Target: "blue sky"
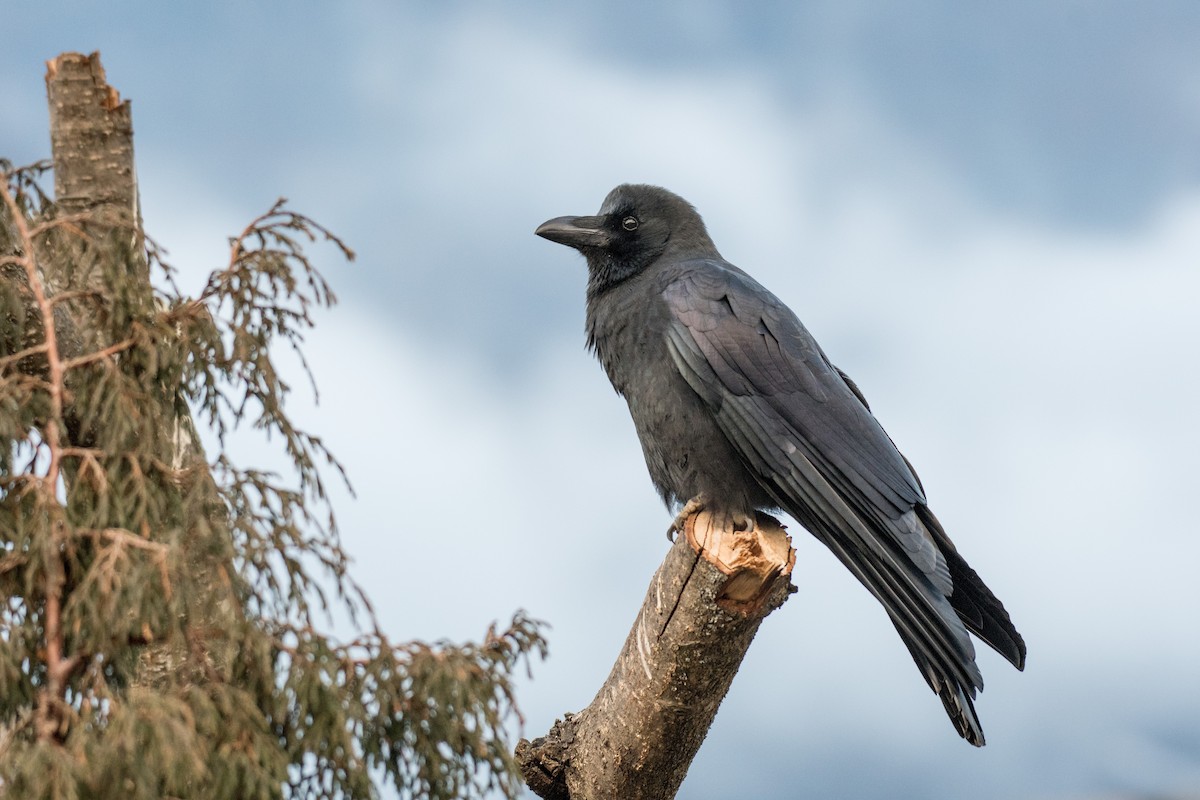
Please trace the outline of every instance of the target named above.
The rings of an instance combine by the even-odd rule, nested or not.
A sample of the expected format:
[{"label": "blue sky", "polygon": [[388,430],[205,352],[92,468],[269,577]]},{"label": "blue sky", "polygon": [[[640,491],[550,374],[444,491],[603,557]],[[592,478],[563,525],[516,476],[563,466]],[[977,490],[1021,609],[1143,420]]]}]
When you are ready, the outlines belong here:
[{"label": "blue sky", "polygon": [[[344,236],[360,255],[349,268],[323,253],[342,302],[308,339],[322,402],[296,394],[294,411],[345,460],[359,496],[335,499],[348,545],[389,632],[399,638],[472,638],[519,606],[552,623],[551,656],[520,689],[531,736],[588,702],[605,677],[664,550],[668,516],[651,488],[627,412],[582,344],[584,265],[574,253],[532,236],[534,226],[553,215],[593,212],[609,188],[624,181],[662,183],[697,205],[723,253],[783,298],[866,393],[880,419],[920,472],[932,505],[961,550],[1007,604],[1030,646],[1024,675],[987,652],[980,657],[987,687],[977,704],[990,744],[978,751],[957,739],[877,604],[796,525],[798,594],[763,626],[681,793],[682,798],[761,797],[1106,798],[1200,793],[1200,589],[1195,511],[1200,317],[1200,7],[1193,3],[862,3],[514,4],[46,2],[9,8],[0,60],[0,154],[20,163],[49,155],[42,63],[63,50],[100,50],[111,82],[132,100],[144,219],[193,288],[226,257],[226,239],[280,195]],[[248,437],[235,445],[246,461],[270,462],[265,446]]]}]

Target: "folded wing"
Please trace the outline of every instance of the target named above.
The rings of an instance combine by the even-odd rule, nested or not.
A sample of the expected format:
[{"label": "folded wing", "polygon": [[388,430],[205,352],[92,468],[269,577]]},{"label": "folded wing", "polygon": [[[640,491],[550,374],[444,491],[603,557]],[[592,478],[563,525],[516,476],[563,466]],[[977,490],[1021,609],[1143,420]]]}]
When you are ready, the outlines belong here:
[{"label": "folded wing", "polygon": [[820,539],[883,604],[930,687],[939,695],[960,734],[974,744],[983,745],[983,736],[971,700],[983,685],[966,625],[1020,668],[1025,648],[1003,607],[955,550],[928,508],[918,478],[868,408],[859,391],[830,362],[794,314],[749,276],[724,262],[710,259],[686,264],[662,294],[672,314],[666,337],[677,369],[712,410],[723,432],[777,503]]}]

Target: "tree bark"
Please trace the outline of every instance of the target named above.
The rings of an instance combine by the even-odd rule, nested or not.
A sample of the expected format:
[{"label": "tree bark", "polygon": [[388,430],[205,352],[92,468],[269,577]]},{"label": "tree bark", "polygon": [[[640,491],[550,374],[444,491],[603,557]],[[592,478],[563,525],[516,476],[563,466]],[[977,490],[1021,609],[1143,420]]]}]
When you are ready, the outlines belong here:
[{"label": "tree bark", "polygon": [[[76,237],[59,237],[53,252],[41,266],[51,291],[78,291],[107,292],[106,264],[111,263],[113,247],[96,245],[93,239],[117,244],[130,255],[126,261],[147,305],[154,302],[144,244],[135,166],[130,101],[121,99],[118,91],[107,83],[98,52],[90,55],[66,52],[47,62],[46,80],[55,186],[55,200],[59,216],[78,216],[78,227],[89,234],[86,241]],[[205,493],[216,495],[202,445],[187,406],[178,400],[172,406],[154,410],[167,434],[157,440],[171,443],[157,456],[181,475],[178,491],[185,495],[194,481],[201,481]],[[56,328],[65,329],[64,348],[70,355],[98,350],[112,344],[90,324],[86,304],[67,303],[55,308],[74,312],[58,315]],[[138,683],[152,685],[178,669],[182,643],[172,646],[157,641],[145,647],[139,666]],[[213,563],[213,553],[190,553],[197,574],[210,576],[208,605],[224,594],[216,585],[219,575],[231,565]],[[72,444],[86,445],[89,434],[68,422]],[[208,527],[217,532],[227,527],[216,505]]]},{"label": "tree bark", "polygon": [[547,800],[610,798],[658,800],[674,796],[700,746],[762,620],[796,590],[789,580],[796,555],[782,526],[772,517],[759,513],[754,531],[735,531],[717,528],[711,515],[702,510],[686,517],[683,531],[654,576],[638,616],[608,679],[587,709],[557,721],[547,736],[518,743],[516,755],[527,783],[534,792]]},{"label": "tree bark", "polygon": [[[122,101],[116,89],[107,84],[98,53],[89,55],[67,52],[47,62],[46,78],[56,205],[59,217],[76,217],[78,227],[96,240],[121,239],[130,254],[129,265],[145,288],[147,299],[151,294],[148,265],[143,255],[143,237],[133,156],[133,134],[130,101]],[[51,292],[74,290],[106,291],[103,265],[110,255],[105,248],[90,247],[78,237],[58,236],[54,253],[39,265]],[[67,351],[82,352],[83,348],[97,346],[96,337],[88,335],[86,313],[75,313],[64,341]]]},{"label": "tree bark", "polygon": [[140,237],[141,225],[133,150],[133,134],[130,102],[121,100],[118,91],[108,84],[98,54],[63,53],[47,63],[46,85],[50,112],[50,128],[55,184],[55,202],[66,213],[94,212],[119,213],[127,220],[130,230]]},{"label": "tree bark", "polygon": [[[85,230],[91,223],[103,231],[124,231],[128,237],[130,269],[134,269],[148,299],[152,297],[149,269],[143,250],[144,239],[134,161],[133,136],[130,100],[121,100],[118,90],[108,84],[98,53],[84,55],[68,51],[47,62],[46,84],[50,113],[50,129],[55,185],[55,202],[61,215],[80,215]],[[40,265],[52,290],[81,289],[106,292],[101,259],[77,250],[57,253]],[[173,428],[174,452],[162,456],[177,469],[185,465],[204,462],[203,448],[190,415],[177,413],[177,407],[165,415]],[[92,347],[104,347],[111,342],[96,342],[85,318],[73,321],[70,339],[81,339]],[[68,357],[84,350],[79,341],[69,341]]]}]

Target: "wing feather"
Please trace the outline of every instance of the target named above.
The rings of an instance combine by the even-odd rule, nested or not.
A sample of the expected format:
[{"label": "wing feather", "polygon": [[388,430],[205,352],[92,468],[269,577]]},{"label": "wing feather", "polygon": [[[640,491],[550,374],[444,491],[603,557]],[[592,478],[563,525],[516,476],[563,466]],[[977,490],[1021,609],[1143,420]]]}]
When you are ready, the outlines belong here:
[{"label": "wing feather", "polygon": [[[954,590],[951,567],[921,514],[926,500],[916,476],[861,399],[861,393],[833,367],[803,325],[783,304],[743,272],[711,260],[694,263],[666,287],[663,296],[672,313],[667,342],[677,369],[714,412],[722,430],[777,502],[830,548],[884,606],[929,685],[939,694],[961,735],[979,745],[984,740],[970,699],[983,685],[967,630],[950,599]],[[979,609],[972,607],[973,629],[987,627]],[[993,640],[1003,640],[1003,633],[989,629]]]}]

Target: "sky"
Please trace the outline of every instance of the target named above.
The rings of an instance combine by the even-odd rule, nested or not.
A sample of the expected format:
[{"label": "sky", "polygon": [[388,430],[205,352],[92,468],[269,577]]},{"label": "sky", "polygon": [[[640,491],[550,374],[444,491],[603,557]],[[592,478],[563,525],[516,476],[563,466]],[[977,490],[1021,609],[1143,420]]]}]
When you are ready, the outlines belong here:
[{"label": "sky", "polygon": [[[1024,674],[981,651],[986,688],[976,704],[989,742],[980,751],[959,740],[876,602],[796,524],[796,594],[764,623],[679,794],[683,798],[899,797],[1061,800],[1200,797],[1200,543],[1194,511],[1200,389],[1200,6],[1190,2],[790,3],[296,3],[17,2],[7,9],[0,59],[0,155],[20,164],[49,156],[43,63],[63,51],[100,51],[110,82],[131,100],[146,230],[167,248],[187,291],[227,257],[227,239],[281,195],[346,239],[359,258],[345,266],[329,248],[315,254],[342,301],[307,338],[321,402],[315,404],[297,372],[291,410],[343,460],[357,493],[334,496],[346,544],[387,632],[398,639],[473,639],[520,607],[550,623],[550,657],[518,686],[526,736],[542,735],[560,714],[584,708],[606,677],[663,554],[670,515],[652,489],[626,408],[583,345],[583,259],[531,233],[548,217],[592,213],[619,182],[660,183],[697,206],[721,252],[785,300],[866,395],[879,419],[919,471],[931,505],[964,555],[1005,603],[1030,647]],[[231,445],[246,465],[273,464],[269,446],[245,433]]]}]

